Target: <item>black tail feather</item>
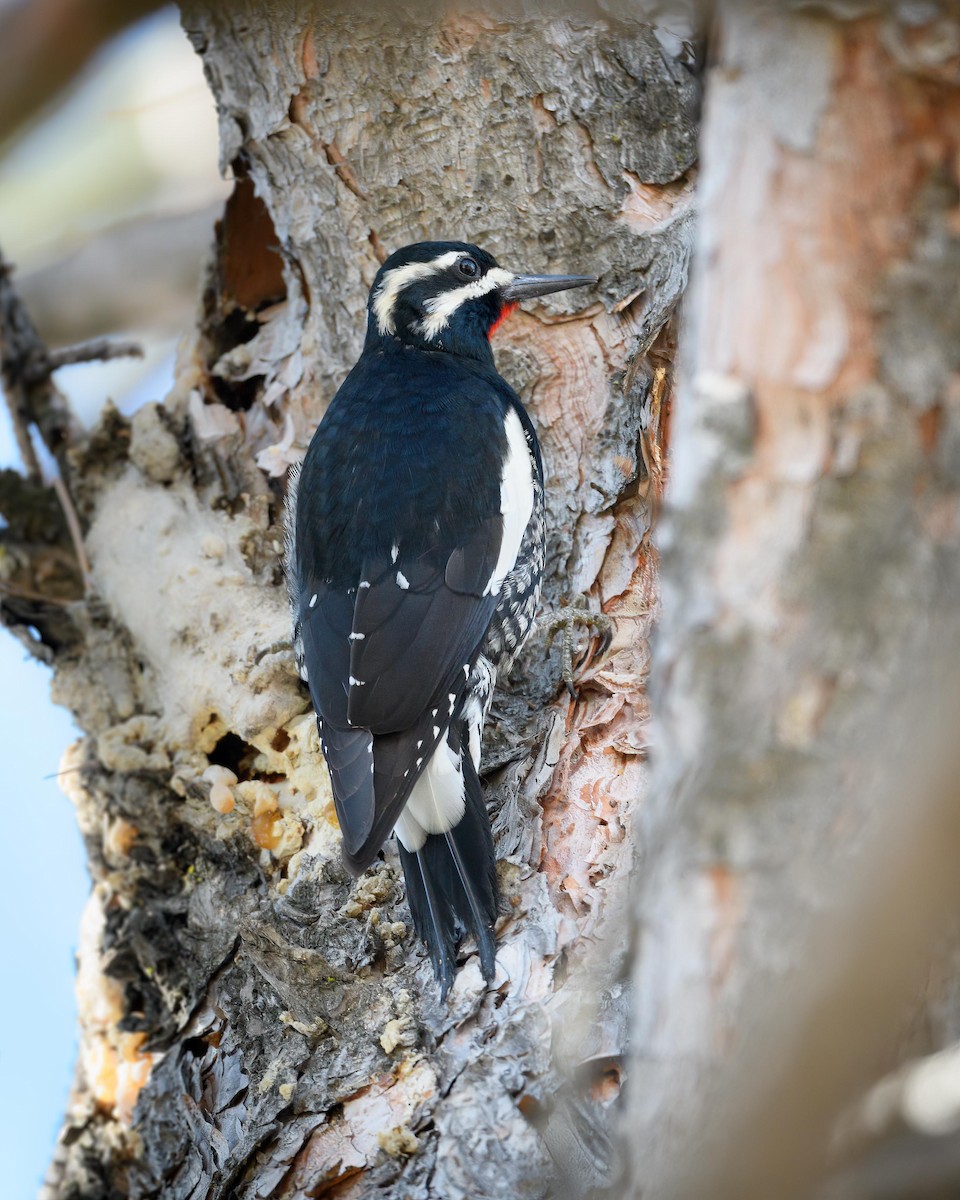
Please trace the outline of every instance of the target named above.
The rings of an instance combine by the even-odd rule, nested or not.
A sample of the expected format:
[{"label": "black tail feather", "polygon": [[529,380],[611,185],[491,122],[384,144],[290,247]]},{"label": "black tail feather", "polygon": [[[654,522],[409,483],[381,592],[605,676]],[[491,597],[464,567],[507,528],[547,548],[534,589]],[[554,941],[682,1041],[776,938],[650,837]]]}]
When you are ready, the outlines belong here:
[{"label": "black tail feather", "polygon": [[495,941],[493,927],[499,912],[494,850],[491,830],[478,776],[469,753],[463,753],[463,766],[466,801],[464,815],[458,824],[448,833],[428,836],[420,851],[410,852],[400,847],[409,904],[417,933],[427,945],[441,989],[441,998],[445,998],[454,977],[457,942],[469,932],[477,942],[482,972],[488,984],[492,983],[495,972]]},{"label": "black tail feather", "polygon": [[428,943],[436,977],[441,983],[443,998],[451,984],[455,973],[455,949],[453,939],[446,934],[445,901],[436,894],[429,867],[419,852],[409,854],[400,846],[407,888],[407,893],[417,930],[423,940]]}]

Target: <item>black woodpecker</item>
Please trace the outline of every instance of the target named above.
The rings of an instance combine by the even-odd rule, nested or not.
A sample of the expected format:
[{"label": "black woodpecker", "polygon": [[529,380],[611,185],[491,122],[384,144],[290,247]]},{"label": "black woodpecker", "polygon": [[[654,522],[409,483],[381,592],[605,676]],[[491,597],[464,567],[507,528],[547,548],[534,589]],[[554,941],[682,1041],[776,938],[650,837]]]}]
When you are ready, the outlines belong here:
[{"label": "black woodpecker", "polygon": [[545,553],[542,461],[534,427],[516,394],[495,369],[489,337],[520,300],[594,283],[594,277],[513,275],[479,247],[459,242],[423,242],[398,250],[382,264],[370,293],[365,347],[317,429],[289,494],[287,563],[298,665],[312,697],[342,833],[344,862],[355,875],[366,869],[391,833],[396,832],[414,926],[428,947],[443,997],[453,981],[458,939],[472,932],[487,983],[495,974],[494,926],[498,908],[494,847],[478,776],[482,730],[498,672],[510,666],[534,623]]}]

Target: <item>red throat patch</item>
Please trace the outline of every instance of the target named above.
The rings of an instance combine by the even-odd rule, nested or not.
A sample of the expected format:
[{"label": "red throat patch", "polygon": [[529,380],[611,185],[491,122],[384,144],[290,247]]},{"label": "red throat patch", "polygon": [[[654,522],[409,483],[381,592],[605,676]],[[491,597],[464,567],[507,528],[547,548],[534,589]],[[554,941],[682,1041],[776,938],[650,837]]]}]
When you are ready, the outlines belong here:
[{"label": "red throat patch", "polygon": [[490,327],[488,331],[488,339],[492,339],[493,335],[508,317],[516,310],[518,306],[517,302],[508,302],[503,307],[499,315]]}]

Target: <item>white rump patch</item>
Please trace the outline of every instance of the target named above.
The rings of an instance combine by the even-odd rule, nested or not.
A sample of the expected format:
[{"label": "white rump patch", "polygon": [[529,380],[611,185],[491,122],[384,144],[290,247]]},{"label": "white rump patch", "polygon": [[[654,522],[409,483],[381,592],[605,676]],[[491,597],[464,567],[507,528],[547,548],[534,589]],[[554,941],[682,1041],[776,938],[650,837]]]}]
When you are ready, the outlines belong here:
[{"label": "white rump patch", "polygon": [[413,787],[411,794],[395,826],[396,835],[406,850],[412,852],[421,849],[428,835],[445,833],[459,823],[465,811],[465,792],[460,758],[444,739],[437,748]]},{"label": "white rump patch", "polygon": [[519,415],[510,407],[505,420],[505,431],[507,439],[507,453],[501,480],[501,501],[500,508],[503,519],[503,535],[496,566],[483,594],[498,594],[506,576],[515,566],[524,532],[532,516],[534,500],[534,466]]},{"label": "white rump patch", "polygon": [[[406,807],[403,809],[395,825],[394,832],[402,845],[409,852],[415,852],[421,849],[426,839],[427,834],[412,817],[408,815]],[[408,770],[405,774],[410,774]]]},{"label": "white rump patch", "polygon": [[485,275],[460,287],[446,291],[426,301],[425,306],[428,315],[418,325],[419,331],[427,338],[432,340],[447,327],[451,317],[462,304],[481,297],[496,289],[507,285],[515,278],[514,274],[501,268],[491,268]]}]

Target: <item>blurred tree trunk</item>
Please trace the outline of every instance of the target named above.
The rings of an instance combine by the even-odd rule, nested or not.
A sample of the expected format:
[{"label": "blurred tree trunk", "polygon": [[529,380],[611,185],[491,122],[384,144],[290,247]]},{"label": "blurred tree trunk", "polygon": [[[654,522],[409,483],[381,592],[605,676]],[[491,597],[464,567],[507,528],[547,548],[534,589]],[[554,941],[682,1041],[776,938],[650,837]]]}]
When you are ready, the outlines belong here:
[{"label": "blurred tree trunk", "polygon": [[[655,658],[656,764],[638,835],[645,862],[635,900],[637,940],[630,1110],[633,1195],[781,1199],[809,1194],[842,1108],[903,1053],[956,1038],[957,1006],[908,1037],[945,918],[944,852],[956,906],[956,824],[942,824],[926,768],[956,740],[956,708],[945,707],[960,666],[960,294],[958,18],[956,6],[790,5],[721,4],[705,101],[697,252],[671,443],[671,483],[658,539],[663,553],[663,614]],[[832,15],[835,10],[876,11],[853,21]]]},{"label": "blurred tree trunk", "polygon": [[[86,838],[95,885],[83,926],[79,984],[82,1032],[76,1089],[47,1187],[48,1197],[533,1197],[545,1196],[555,1173],[570,1194],[612,1183],[618,1170],[605,1130],[626,1040],[626,888],[633,857],[631,818],[644,791],[646,634],[656,602],[656,558],[648,537],[661,482],[675,308],[685,283],[690,243],[698,93],[687,43],[623,13],[596,18],[333,16],[313,7],[187,1],[183,23],[202,58],[220,112],[223,165],[237,180],[219,228],[196,331],[182,347],[173,394],[127,421],[111,410],[89,438],[59,426],[56,450],[83,524],[93,590],[80,602],[68,586],[46,600],[43,561],[27,520],[7,523],[3,618],[55,667],[55,694],[86,732],[63,766]],[[529,403],[543,439],[549,477],[549,606],[583,592],[618,622],[612,653],[585,671],[576,704],[559,689],[557,655],[536,644],[497,704],[485,761],[505,895],[496,990],[484,993],[475,961],[464,966],[446,1006],[413,938],[393,856],[355,885],[339,867],[335,819],[306,696],[292,669],[281,563],[282,481],[361,346],[366,292],[386,251],[427,237],[469,237],[516,270],[596,271],[601,285],[582,311],[567,297],[517,315],[498,341],[501,367]],[[57,534],[58,563],[71,543]]]}]

